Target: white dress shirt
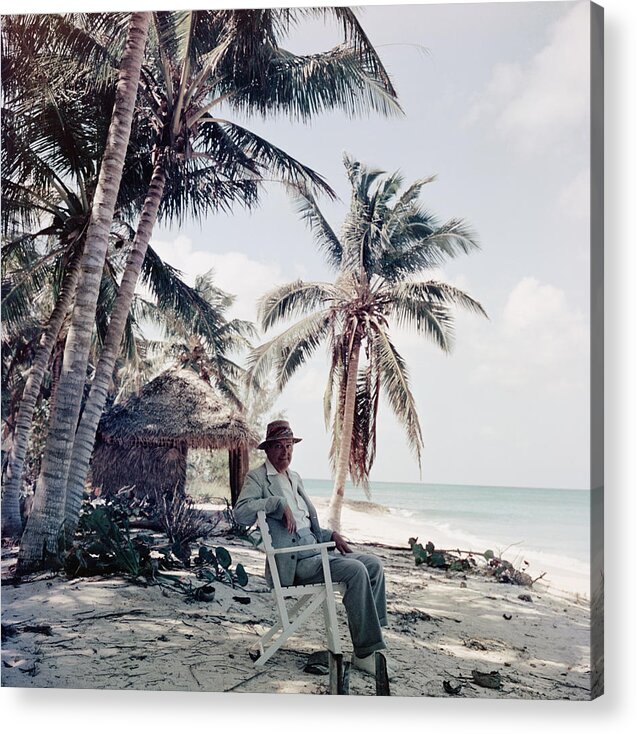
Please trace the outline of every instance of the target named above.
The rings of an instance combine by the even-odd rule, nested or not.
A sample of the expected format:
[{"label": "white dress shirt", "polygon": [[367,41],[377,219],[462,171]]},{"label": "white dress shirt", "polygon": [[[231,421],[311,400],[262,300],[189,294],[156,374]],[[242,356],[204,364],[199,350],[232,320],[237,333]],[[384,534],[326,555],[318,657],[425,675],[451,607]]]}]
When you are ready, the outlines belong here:
[{"label": "white dress shirt", "polygon": [[309,511],[305,502],[299,493],[294,491],[290,478],[287,472],[278,472],[271,462],[266,458],[265,463],[268,476],[277,475],[287,503],[293,514],[297,527],[297,531],[303,528],[310,529]]}]

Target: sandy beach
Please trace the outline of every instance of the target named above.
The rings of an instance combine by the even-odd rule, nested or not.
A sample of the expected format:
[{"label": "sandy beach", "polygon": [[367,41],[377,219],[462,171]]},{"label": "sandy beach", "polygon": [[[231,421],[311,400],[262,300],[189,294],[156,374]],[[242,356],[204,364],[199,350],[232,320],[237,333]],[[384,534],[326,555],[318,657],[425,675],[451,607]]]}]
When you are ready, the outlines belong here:
[{"label": "sandy beach", "polygon": [[[3,553],[2,606],[2,686],[326,694],[329,677],[303,672],[308,655],[325,645],[321,615],[317,615],[297,637],[291,638],[263,669],[255,669],[248,652],[256,647],[258,637],[275,619],[274,607],[263,574],[264,554],[246,543],[213,536],[205,543],[227,547],[235,562],[243,563],[250,576],[247,587],[234,589],[217,582],[214,601],[189,602],[168,583],[149,585],[115,577],[96,577],[68,580],[50,573],[14,583],[10,574],[16,555],[6,549]],[[417,527],[376,505],[349,502],[343,510],[343,531],[356,546],[377,554],[385,564],[390,623],[385,636],[396,673],[391,685],[392,696],[450,697],[449,686],[463,698],[590,699],[590,604],[586,597],[538,582],[531,588],[499,583],[492,577],[416,567],[406,539],[411,536],[452,548],[453,538],[428,538],[426,527]],[[350,695],[375,695],[375,680],[362,672],[350,672]],[[499,689],[481,687],[471,677],[474,670],[485,673],[497,671],[502,682]],[[344,652],[352,652],[343,607],[337,604]],[[318,514],[325,515],[326,502],[317,502]],[[189,571],[182,575],[195,579]]]}]

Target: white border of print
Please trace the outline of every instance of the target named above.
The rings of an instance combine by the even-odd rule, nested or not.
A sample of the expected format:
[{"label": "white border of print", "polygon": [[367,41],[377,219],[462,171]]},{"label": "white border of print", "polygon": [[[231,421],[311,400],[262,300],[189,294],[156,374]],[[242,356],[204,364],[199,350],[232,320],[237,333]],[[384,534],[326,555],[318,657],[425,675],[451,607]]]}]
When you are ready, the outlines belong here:
[{"label": "white border of print", "polygon": [[[295,721],[320,719],[321,729],[386,731],[388,727],[446,732],[496,733],[501,732],[535,733],[543,725],[569,732],[626,731],[637,710],[635,664],[637,651],[634,621],[637,615],[631,544],[637,482],[635,460],[637,403],[635,394],[637,315],[634,276],[637,271],[634,243],[634,203],[637,199],[635,146],[637,77],[637,4],[632,0],[605,0],[606,158],[605,266],[606,272],[606,463],[606,655],[605,696],[593,703],[502,701],[486,700],[337,698],[243,694],[238,697],[220,694],[41,689],[1,689],[0,697],[3,725],[24,731],[63,728],[66,734],[83,731],[89,726],[93,732],[131,731],[143,727],[157,732],[208,729],[266,730]],[[62,0],[55,3],[56,10],[129,10],[131,2],[78,2]],[[29,0],[4,0],[2,13],[51,11],[51,4]],[[136,9],[211,6],[211,2],[136,0]],[[312,4],[248,0],[216,0],[220,6],[257,7],[264,5]],[[324,4],[352,4],[332,0]],[[371,0],[367,4],[392,4]]]}]

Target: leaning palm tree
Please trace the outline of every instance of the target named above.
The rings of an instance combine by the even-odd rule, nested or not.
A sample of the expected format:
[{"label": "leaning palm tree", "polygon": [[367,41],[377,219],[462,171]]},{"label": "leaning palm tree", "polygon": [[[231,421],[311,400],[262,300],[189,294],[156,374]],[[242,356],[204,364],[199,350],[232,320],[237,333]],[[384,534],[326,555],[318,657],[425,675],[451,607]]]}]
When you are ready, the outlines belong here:
[{"label": "leaning palm tree", "polygon": [[400,194],[403,181],[399,173],[382,177],[384,172],[371,169],[345,156],[345,166],[352,189],[351,204],[339,237],[333,231],[309,192],[299,198],[299,211],[308,224],[336,277],[334,283],[295,281],[268,292],[258,304],[261,327],[266,331],[286,320],[303,317],[253,351],[248,363],[250,380],[259,380],[274,367],[279,391],[324,341],[328,346],[332,361],[324,400],[324,419],[333,432],[330,458],[335,476],[327,524],[338,531],[346,479],[349,472],[353,481],[366,487],[376,452],[377,421],[381,392],[385,395],[394,414],[405,429],[407,440],[419,464],[423,445],[421,430],[414,397],[410,388],[408,370],[391,337],[389,324],[411,328],[446,352],[451,349],[453,338],[452,306],[461,306],[486,317],[483,307],[462,290],[436,280],[415,280],[424,272],[477,247],[476,238],[461,220],[452,220],[442,225],[417,202],[424,185],[433,179],[418,180]]},{"label": "leaning palm tree", "polygon": [[22,538],[18,563],[21,572],[36,568],[47,558],[57,558],[59,533],[63,518],[66,480],[71,457],[68,447],[76,428],[81,405],[81,396],[85,380],[92,328],[96,310],[100,284],[125,156],[128,145],[150,17],[150,13],[132,13],[130,20],[126,44],[121,59],[115,104],[86,237],[86,242],[80,266],[80,278],[65,350],[64,363],[56,396],[56,402],[49,428],[40,477],[32,511]]}]

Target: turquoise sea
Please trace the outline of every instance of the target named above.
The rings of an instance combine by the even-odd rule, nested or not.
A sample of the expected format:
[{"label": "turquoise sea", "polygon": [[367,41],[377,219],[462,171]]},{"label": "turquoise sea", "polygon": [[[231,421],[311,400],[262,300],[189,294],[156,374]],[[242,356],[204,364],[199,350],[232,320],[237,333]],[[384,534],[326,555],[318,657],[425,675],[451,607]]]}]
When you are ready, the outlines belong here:
[{"label": "turquoise sea", "polygon": [[[419,536],[420,541],[427,541],[425,526],[432,526],[453,537],[459,547],[481,552],[489,548],[502,551],[511,545],[504,557],[522,556],[531,560],[536,570],[552,569],[554,577],[577,576],[578,584],[567,584],[584,592],[589,572],[591,491],[585,490],[550,489],[405,483],[371,482],[369,498],[360,488],[346,487],[346,499],[374,502],[391,509],[393,513],[423,524],[423,535]],[[330,497],[332,485],[329,480],[303,480],[311,497]]]}]

